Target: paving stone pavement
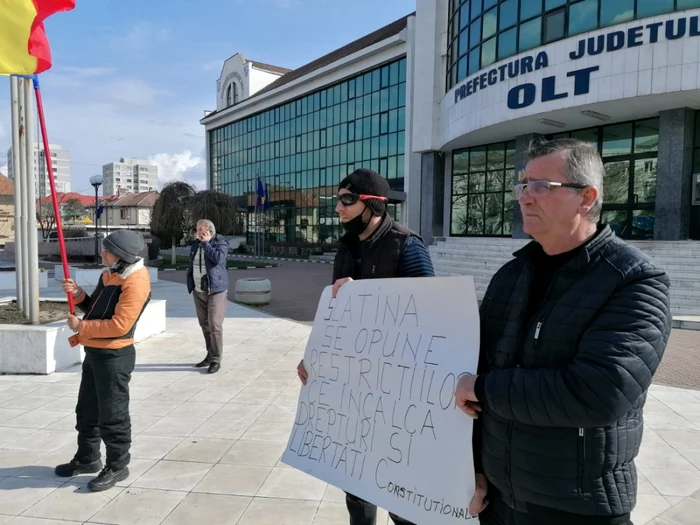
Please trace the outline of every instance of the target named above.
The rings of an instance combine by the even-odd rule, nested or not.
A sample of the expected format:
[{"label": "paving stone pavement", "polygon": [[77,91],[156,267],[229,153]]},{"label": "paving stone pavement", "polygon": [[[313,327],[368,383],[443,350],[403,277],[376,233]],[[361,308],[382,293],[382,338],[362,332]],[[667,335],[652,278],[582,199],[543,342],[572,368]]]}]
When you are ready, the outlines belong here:
[{"label": "paving stone pavement", "polygon": [[[133,438],[131,476],[115,488],[104,493],[89,493],[85,487],[91,476],[60,479],[53,474],[54,465],[69,460],[75,450],[74,410],[80,377],[79,366],[48,376],[0,376],[0,525],[112,524],[117,525],[189,525],[195,523],[253,525],[338,525],[347,523],[343,492],[278,462],[294,418],[299,387],[294,368],[303,354],[310,327],[229,303],[225,325],[225,345],[222,371],[211,376],[191,366],[203,357],[203,344],[191,300],[181,285],[162,281],[152,287],[154,298],[168,299],[167,331],[138,345],[137,366],[131,383]],[[646,411],[646,430],[639,459],[639,501],[633,517],[635,525],[697,525],[700,512],[700,392],[654,385],[650,393]],[[381,511],[379,524],[389,524],[387,513]]]}]

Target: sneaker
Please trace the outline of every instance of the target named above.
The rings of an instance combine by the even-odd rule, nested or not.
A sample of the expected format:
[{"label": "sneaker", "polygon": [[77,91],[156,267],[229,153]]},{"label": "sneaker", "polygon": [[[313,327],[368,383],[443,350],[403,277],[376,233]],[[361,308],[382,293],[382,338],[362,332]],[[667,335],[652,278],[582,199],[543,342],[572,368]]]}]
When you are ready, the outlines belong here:
[{"label": "sneaker", "polygon": [[211,365],[211,361],[209,357],[208,357],[199,363],[194,366],[197,368],[201,368],[208,367]]},{"label": "sneaker", "polygon": [[90,474],[99,472],[102,468],[102,463],[100,459],[90,463],[81,463],[74,459],[69,462],[70,463],[58,465],[55,469],[55,474],[60,477],[73,477],[82,474]]},{"label": "sneaker", "polygon": [[127,467],[117,470],[113,470],[108,467],[105,467],[96,478],[95,478],[88,483],[88,489],[93,492],[97,492],[107,490],[112,488],[119,482],[127,479],[129,475],[129,471]]}]

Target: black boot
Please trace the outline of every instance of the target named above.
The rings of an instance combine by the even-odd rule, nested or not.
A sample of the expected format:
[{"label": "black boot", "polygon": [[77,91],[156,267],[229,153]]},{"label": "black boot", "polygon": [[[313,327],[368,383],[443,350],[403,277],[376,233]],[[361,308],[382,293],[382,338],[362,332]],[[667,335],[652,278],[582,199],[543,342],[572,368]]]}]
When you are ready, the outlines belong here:
[{"label": "black boot", "polygon": [[90,463],[81,463],[74,459],[69,462],[70,463],[58,465],[55,469],[55,474],[60,477],[73,477],[82,474],[88,474],[100,472],[102,468],[102,463],[100,459]]},{"label": "black boot", "polygon": [[119,482],[127,479],[129,475],[129,471],[127,467],[121,469],[116,471],[106,467],[100,473],[97,477],[88,483],[88,489],[93,492],[97,492],[107,490],[112,488]]},{"label": "black boot", "polygon": [[212,362],[209,366],[208,371],[209,374],[215,373],[219,371],[220,367],[220,363],[216,362]]},{"label": "black boot", "polygon": [[211,359],[208,357],[207,356],[204,360],[194,366],[197,368],[201,368],[208,367],[211,365]]}]

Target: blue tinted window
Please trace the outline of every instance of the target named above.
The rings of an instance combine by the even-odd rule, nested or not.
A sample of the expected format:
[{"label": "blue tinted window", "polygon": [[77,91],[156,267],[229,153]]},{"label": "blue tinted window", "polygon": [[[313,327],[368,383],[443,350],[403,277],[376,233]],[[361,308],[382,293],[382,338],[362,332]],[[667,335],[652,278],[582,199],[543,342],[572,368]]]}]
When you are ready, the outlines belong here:
[{"label": "blue tinted window", "polygon": [[499,8],[499,29],[507,28],[517,23],[518,15],[518,0],[507,0],[501,4]]},{"label": "blue tinted window", "polygon": [[601,27],[617,24],[632,20],[634,17],[634,0],[617,0],[613,2],[605,0],[601,3],[600,14],[600,23]]},{"label": "blue tinted window", "polygon": [[582,33],[596,29],[598,24],[598,14],[599,0],[585,0],[571,5],[569,13],[569,35],[573,36]]},{"label": "blue tinted window", "polygon": [[520,15],[520,20],[527,20],[527,19],[542,13],[542,0],[521,0]]},{"label": "blue tinted window", "polygon": [[648,17],[672,12],[674,8],[674,4],[673,0],[637,0],[637,18]]},{"label": "blue tinted window", "polygon": [[520,25],[519,46],[520,51],[524,51],[539,46],[541,43],[541,34],[542,28],[541,26],[542,18],[537,18]]},{"label": "blue tinted window", "polygon": [[517,28],[513,28],[499,35],[498,44],[498,59],[500,60],[516,54],[517,50]]}]

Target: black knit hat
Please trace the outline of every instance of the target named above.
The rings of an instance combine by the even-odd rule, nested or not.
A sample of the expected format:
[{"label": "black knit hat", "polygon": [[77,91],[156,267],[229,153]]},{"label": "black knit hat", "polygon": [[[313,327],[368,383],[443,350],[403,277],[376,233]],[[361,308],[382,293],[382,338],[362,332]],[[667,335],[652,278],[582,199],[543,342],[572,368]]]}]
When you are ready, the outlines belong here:
[{"label": "black knit hat", "polygon": [[[361,168],[348,175],[339,185],[339,189],[346,189],[356,194],[368,195],[389,198],[390,187],[386,179],[374,171]],[[363,201],[367,206],[375,215],[379,216],[383,215],[386,210],[386,201],[378,199],[368,199]]]},{"label": "black knit hat", "polygon": [[128,230],[118,230],[108,235],[102,242],[104,249],[112,253],[128,264],[132,264],[136,262],[140,253],[145,247],[145,243],[143,237],[140,233]]}]

